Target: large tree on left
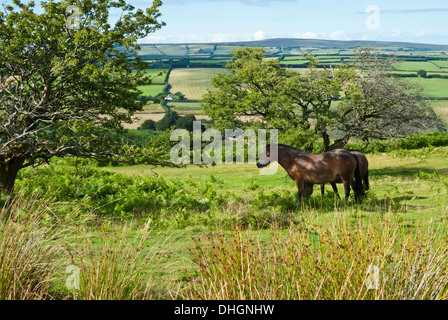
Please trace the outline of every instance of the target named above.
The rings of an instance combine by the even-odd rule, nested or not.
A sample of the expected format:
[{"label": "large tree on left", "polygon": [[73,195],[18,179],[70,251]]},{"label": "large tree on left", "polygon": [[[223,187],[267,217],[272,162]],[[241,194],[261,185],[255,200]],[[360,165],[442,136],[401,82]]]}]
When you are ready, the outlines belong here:
[{"label": "large tree on left", "polygon": [[151,80],[143,71],[147,66],[137,56],[138,45],[136,41],[161,28],[165,23],[159,22],[161,1],[155,0],[152,5],[144,10],[135,8],[122,0],[78,0],[42,1],[38,9],[33,2],[23,3],[18,0],[12,0],[11,4],[0,7],[0,191],[13,192],[16,175],[22,168],[43,163],[55,156],[73,156],[99,158],[105,160],[140,161],[158,163],[159,157],[147,158],[143,155],[130,155],[129,149],[118,142],[119,135],[110,133],[123,131],[122,123],[131,121],[131,116],[143,107],[146,101],[138,99],[142,92],[137,87],[150,84]]}]

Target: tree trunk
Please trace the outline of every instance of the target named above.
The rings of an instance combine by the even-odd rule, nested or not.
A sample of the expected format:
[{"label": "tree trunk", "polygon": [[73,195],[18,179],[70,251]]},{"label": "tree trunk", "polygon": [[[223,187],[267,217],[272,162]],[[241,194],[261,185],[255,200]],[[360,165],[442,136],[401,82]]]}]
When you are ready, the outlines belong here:
[{"label": "tree trunk", "polygon": [[330,143],[330,138],[326,131],[322,131],[321,135],[323,139],[323,152],[325,152],[329,151]]},{"label": "tree trunk", "polygon": [[350,138],[350,135],[347,135],[343,137],[343,138],[335,140],[334,143],[330,146],[329,147],[329,151],[332,150],[342,148],[347,144]]},{"label": "tree trunk", "polygon": [[19,170],[23,167],[24,159],[14,157],[5,163],[0,163],[0,191],[11,195],[14,191],[14,186],[17,175]]}]

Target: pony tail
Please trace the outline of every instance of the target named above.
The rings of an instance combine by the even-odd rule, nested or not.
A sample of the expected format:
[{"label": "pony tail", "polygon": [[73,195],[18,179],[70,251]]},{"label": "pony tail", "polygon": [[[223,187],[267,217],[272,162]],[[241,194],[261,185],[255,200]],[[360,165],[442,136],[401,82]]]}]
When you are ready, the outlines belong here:
[{"label": "pony tail", "polygon": [[354,187],[355,199],[357,200],[365,195],[364,188],[362,183],[362,179],[360,174],[359,165],[359,161],[357,157],[358,156],[353,155],[354,159],[355,157],[356,165],[354,177],[355,178]]}]

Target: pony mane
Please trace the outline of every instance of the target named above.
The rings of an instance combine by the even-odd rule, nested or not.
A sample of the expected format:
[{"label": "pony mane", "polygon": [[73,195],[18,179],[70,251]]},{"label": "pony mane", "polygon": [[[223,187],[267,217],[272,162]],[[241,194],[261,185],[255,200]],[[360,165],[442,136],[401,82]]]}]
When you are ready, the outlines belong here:
[{"label": "pony mane", "polygon": [[[279,149],[282,148],[287,149],[297,154],[302,153],[304,153],[304,151],[302,151],[302,150],[295,147],[283,144],[277,144],[277,145]],[[267,144],[267,147],[268,145],[270,149],[271,144]],[[274,143],[273,145],[275,145]]]}]

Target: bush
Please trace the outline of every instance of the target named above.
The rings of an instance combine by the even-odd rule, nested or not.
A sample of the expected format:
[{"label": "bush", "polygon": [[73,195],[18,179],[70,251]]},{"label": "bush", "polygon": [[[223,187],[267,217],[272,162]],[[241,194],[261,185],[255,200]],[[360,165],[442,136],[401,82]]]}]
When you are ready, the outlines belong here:
[{"label": "bush", "polygon": [[149,120],[145,120],[138,129],[139,130],[156,130],[156,122],[154,120],[148,119]]},{"label": "bush", "polygon": [[179,118],[179,116],[177,112],[169,110],[161,120],[156,123],[156,129],[160,131],[164,131],[169,129],[173,126],[175,126],[176,122]]},{"label": "bush", "polygon": [[183,129],[187,130],[191,132],[193,131],[193,122],[196,121],[196,117],[193,115],[187,115],[177,119],[176,124],[175,122],[176,129]]},{"label": "bush", "polygon": [[83,203],[82,212],[94,212],[96,215],[114,217],[121,219],[146,216],[150,217],[156,224],[161,222],[161,216],[168,218],[180,210],[185,209],[195,212],[204,212],[214,205],[221,203],[224,198],[216,194],[216,190],[210,184],[205,188],[199,188],[193,192],[188,192],[180,182],[168,182],[161,178],[130,176],[88,166],[79,167],[65,166],[51,164],[48,166],[35,169],[25,169],[20,171],[16,183],[17,190],[21,190],[25,195],[42,194],[45,198],[61,203],[57,208],[59,213],[69,212],[73,207]]}]

